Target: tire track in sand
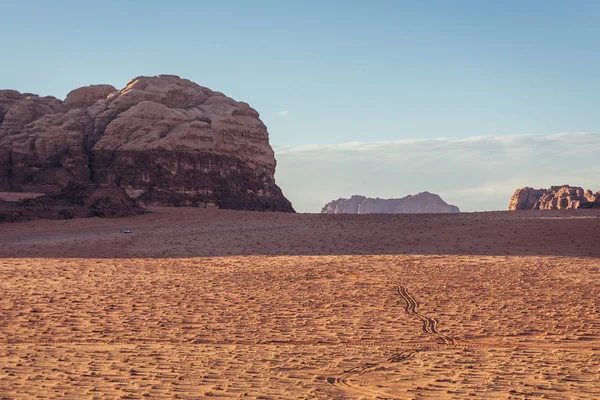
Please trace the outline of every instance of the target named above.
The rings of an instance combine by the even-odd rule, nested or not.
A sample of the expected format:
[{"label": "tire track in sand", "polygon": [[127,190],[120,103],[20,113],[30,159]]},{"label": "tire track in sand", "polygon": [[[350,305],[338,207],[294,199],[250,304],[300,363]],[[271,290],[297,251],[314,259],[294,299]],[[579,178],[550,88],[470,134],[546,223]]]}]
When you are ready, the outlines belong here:
[{"label": "tire track in sand", "polygon": [[[419,350],[415,350],[396,353],[386,360],[378,363],[365,363],[346,371],[339,377],[330,377],[326,379],[328,383],[343,390],[352,392],[357,394],[373,396],[383,399],[394,399],[395,397],[383,392],[353,384],[351,380],[352,377],[383,368],[384,364],[404,361],[410,358]],[[406,304],[404,310],[407,314],[415,316],[422,321],[422,328],[423,332],[436,337],[440,340],[442,346],[458,346],[459,344],[456,340],[446,335],[442,334],[438,331],[438,320],[428,316],[419,312],[419,303],[408,291],[404,285],[396,285],[395,288],[399,296],[403,299]]]},{"label": "tire track in sand", "polygon": [[336,378],[332,377],[327,378],[327,383],[328,383],[343,390],[362,395],[374,396],[379,399],[397,399],[397,397],[381,391],[353,384],[351,380],[352,377],[360,375],[383,368],[384,364],[401,362],[411,358],[419,350],[414,350],[412,351],[404,351],[399,353],[395,353],[383,362],[375,363],[365,363],[350,369],[343,372],[341,376]]},{"label": "tire track in sand", "polygon": [[415,298],[409,293],[405,286],[401,285],[396,285],[395,288],[398,294],[406,303],[405,310],[406,314],[417,316],[423,323],[422,329],[425,333],[436,336],[443,344],[450,345],[458,345],[457,341],[449,336],[442,334],[438,331],[438,325],[439,323],[437,319],[428,316],[419,312],[419,304]]}]

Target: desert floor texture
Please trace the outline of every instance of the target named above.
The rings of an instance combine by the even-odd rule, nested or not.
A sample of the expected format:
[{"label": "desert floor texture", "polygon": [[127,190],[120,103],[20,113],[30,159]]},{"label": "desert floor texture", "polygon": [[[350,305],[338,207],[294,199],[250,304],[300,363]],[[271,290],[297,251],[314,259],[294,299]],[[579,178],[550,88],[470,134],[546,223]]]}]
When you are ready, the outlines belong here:
[{"label": "desert floor texture", "polygon": [[[446,215],[332,215],[261,213],[188,208],[155,208],[151,214],[125,219],[85,219],[62,221],[39,221],[0,225],[0,399],[46,398],[93,399],[131,398],[386,399],[534,399],[600,399],[600,211],[495,212]],[[120,233],[129,226],[133,234]]]}]

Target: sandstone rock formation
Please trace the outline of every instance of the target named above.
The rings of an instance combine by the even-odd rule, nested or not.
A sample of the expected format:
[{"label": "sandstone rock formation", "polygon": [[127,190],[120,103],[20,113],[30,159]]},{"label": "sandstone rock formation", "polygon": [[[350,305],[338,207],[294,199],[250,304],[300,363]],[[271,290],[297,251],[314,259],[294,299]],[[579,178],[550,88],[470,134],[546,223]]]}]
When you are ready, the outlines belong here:
[{"label": "sandstone rock formation", "polygon": [[294,211],[291,205],[274,181],[276,162],[268,140],[268,133],[257,112],[248,105],[176,76],[136,77],[120,91],[109,85],[97,85],[80,88],[70,92],[64,101],[51,97],[44,97],[7,90],[0,91],[0,191],[56,193],[70,183],[107,185],[121,187],[132,197],[147,205],[216,205],[222,208],[255,210]]},{"label": "sandstone rock formation", "polygon": [[65,219],[89,217],[121,217],[137,215],[145,212],[139,204],[128,196],[122,188],[114,187],[105,187],[94,185],[85,185],[69,183],[60,193],[25,199],[16,202],[0,201],[0,222],[14,222],[38,219]]},{"label": "sandstone rock formation", "polygon": [[368,198],[364,196],[355,195],[348,199],[340,198],[329,203],[324,206],[321,213],[332,214],[358,214],[381,213],[391,214],[408,213],[456,213],[460,212],[459,208],[453,205],[449,205],[441,199],[439,195],[427,192],[423,192],[415,195],[409,195],[403,198],[384,199],[376,198]]},{"label": "sandstone rock formation", "polygon": [[568,185],[554,186],[548,189],[535,189],[527,187],[516,190],[510,201],[509,210],[544,210],[567,209],[590,208],[600,208],[600,191],[594,194],[591,190],[585,190],[580,187],[572,187]]}]

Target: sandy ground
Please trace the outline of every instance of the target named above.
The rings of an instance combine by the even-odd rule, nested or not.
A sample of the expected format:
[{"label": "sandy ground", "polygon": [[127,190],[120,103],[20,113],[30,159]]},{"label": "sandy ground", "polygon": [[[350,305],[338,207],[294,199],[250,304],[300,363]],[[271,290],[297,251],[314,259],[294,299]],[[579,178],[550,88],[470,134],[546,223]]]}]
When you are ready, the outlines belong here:
[{"label": "sandy ground", "polygon": [[[330,215],[259,213],[181,208],[156,208],[151,214],[125,219],[84,219],[65,221],[44,221],[0,224],[0,398],[145,398],[376,399],[514,398],[591,399],[600,397],[600,211],[542,212],[505,212],[450,215]],[[120,233],[129,226],[133,234]]]}]

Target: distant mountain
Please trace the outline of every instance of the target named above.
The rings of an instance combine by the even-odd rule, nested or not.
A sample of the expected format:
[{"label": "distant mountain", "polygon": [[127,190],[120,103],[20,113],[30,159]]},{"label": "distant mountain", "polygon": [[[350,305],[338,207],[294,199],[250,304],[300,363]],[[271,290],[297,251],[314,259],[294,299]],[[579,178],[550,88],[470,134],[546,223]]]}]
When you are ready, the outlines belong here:
[{"label": "distant mountain", "polygon": [[542,210],[565,209],[592,208],[600,208],[600,191],[594,194],[591,190],[585,190],[580,187],[572,187],[568,185],[553,186],[548,189],[535,189],[527,187],[516,190],[511,199],[509,206],[509,210]]},{"label": "distant mountain", "polygon": [[376,198],[370,198],[363,196],[355,195],[348,199],[341,198],[337,200],[332,201],[324,206],[321,213],[328,214],[363,214],[378,213],[391,214],[414,213],[459,213],[460,211],[458,207],[448,204],[441,199],[439,195],[427,192],[423,192],[415,195],[411,195],[401,198],[384,199]]}]

